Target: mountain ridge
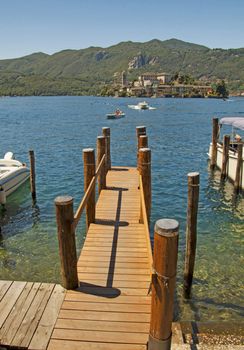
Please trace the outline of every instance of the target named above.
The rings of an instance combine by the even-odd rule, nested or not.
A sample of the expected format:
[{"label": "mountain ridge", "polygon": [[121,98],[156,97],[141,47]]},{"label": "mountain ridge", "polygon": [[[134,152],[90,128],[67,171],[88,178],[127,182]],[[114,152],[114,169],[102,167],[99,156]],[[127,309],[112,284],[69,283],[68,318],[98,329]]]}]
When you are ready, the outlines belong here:
[{"label": "mountain ridge", "polygon": [[38,52],[14,59],[0,60],[0,95],[4,95],[61,94],[98,94],[104,84],[111,83],[116,75],[126,70],[129,80],[133,80],[143,72],[158,72],[162,71],[172,74],[179,72],[192,75],[195,79],[216,81],[224,78],[231,89],[244,89],[244,48],[234,49],[211,49],[205,46],[187,42],[174,38],[165,41],[153,39],[143,43],[139,42],[125,41],[105,48],[92,46],[87,48],[78,50],[68,49],[57,52],[50,55],[42,52]]}]

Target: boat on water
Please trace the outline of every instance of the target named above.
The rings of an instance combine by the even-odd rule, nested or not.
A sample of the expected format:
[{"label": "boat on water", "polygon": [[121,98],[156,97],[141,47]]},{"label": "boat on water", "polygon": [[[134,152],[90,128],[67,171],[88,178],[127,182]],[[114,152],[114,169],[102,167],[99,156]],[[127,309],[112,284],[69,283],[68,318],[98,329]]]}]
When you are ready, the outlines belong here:
[{"label": "boat on water", "polygon": [[[219,130],[218,134],[220,134],[220,130],[222,125],[228,125],[232,127],[232,129],[228,154],[229,157],[227,165],[227,175],[230,180],[234,182],[236,177],[237,162],[238,158],[237,148],[240,143],[243,149],[244,142],[242,140],[244,139],[236,132],[240,133],[244,131],[244,117],[224,117],[219,120]],[[222,164],[224,149],[223,142],[218,138],[217,145],[217,149],[216,166],[220,169],[222,168]],[[240,186],[244,191],[244,152],[242,152],[241,171],[240,182]],[[211,141],[208,154],[209,159],[212,159],[213,149]]]},{"label": "boat on water", "polygon": [[119,119],[125,117],[125,113],[118,109],[113,113],[110,113],[106,115],[107,119]]},{"label": "boat on water", "polygon": [[0,158],[0,204],[6,204],[6,198],[27,180],[30,176],[30,172],[26,165],[17,160],[15,160],[12,152],[7,152],[2,160]]},{"label": "boat on water", "polygon": [[128,107],[132,109],[145,110],[154,110],[157,108],[149,106],[149,104],[145,101],[141,101],[143,102],[140,102],[136,105],[128,105]]}]

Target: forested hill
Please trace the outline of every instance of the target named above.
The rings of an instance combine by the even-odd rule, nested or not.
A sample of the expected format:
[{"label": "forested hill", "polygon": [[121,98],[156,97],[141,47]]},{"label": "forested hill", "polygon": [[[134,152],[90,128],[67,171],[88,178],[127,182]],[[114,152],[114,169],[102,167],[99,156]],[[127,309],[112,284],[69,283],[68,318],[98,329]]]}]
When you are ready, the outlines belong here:
[{"label": "forested hill", "polygon": [[236,49],[210,49],[206,47],[174,39],[162,41],[156,39],[145,43],[131,42],[123,42],[107,48],[94,47],[78,50],[66,50],[50,55],[42,53],[35,53],[31,55],[15,59],[0,60],[0,95],[74,95],[97,94],[105,84],[113,81],[116,75],[120,75],[122,71],[127,71],[128,80],[132,80],[143,72],[159,72],[174,73],[178,72],[191,75],[196,79],[216,81],[218,79],[225,79],[230,89],[244,89],[244,48]]}]

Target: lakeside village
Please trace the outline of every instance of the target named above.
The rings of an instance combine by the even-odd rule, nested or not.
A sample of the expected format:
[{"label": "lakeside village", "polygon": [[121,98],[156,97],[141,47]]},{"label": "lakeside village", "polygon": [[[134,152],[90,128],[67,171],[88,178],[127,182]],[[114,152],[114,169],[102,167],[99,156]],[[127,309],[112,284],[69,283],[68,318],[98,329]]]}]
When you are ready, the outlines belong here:
[{"label": "lakeside village", "polygon": [[127,81],[127,76],[125,70],[121,73],[115,73],[114,78],[114,82],[110,84],[106,84],[101,91],[100,95],[103,96],[128,97],[174,97],[189,98],[187,97],[196,98],[221,98],[225,99],[228,98],[229,94],[224,80],[217,81],[216,83],[208,82],[203,85],[201,81],[198,81],[189,75],[181,75],[177,73],[173,75],[166,73],[146,73],[142,74],[132,81]]}]

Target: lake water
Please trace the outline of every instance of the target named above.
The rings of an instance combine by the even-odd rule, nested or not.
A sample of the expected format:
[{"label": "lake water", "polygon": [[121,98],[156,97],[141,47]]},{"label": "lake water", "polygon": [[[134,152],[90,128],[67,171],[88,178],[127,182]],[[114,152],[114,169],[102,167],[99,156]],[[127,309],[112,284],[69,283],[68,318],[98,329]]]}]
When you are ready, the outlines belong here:
[{"label": "lake water", "polygon": [[[82,148],[95,147],[97,137],[101,132],[102,126],[109,126],[111,130],[111,142],[112,164],[134,166],[136,161],[136,146],[135,127],[146,124],[152,153],[152,179],[153,183],[152,226],[157,219],[167,217],[177,219],[180,223],[180,233],[175,318],[183,320],[240,320],[243,315],[241,300],[243,274],[242,255],[242,240],[244,228],[244,203],[243,196],[233,196],[233,186],[228,182],[220,184],[219,173],[211,174],[208,168],[207,154],[211,133],[213,116],[241,115],[244,111],[244,99],[238,97],[228,101],[209,99],[152,99],[147,101],[157,110],[141,111],[129,109],[127,104],[137,104],[140,99],[83,97],[18,97],[14,98],[0,98],[1,146],[1,156],[8,151],[13,151],[17,159],[28,163],[28,149],[34,149],[36,157],[37,191],[37,205],[32,204],[28,183],[11,196],[6,212],[1,212],[0,219],[1,228],[0,249],[0,279],[55,282],[59,282],[59,263],[54,206],[53,202],[55,197],[62,194],[68,194],[74,197],[75,209],[83,194],[83,177]],[[184,301],[182,294],[183,264],[185,244],[185,231],[187,196],[187,174],[193,171],[200,171],[200,191],[197,252],[193,289],[191,301]],[[105,114],[113,111],[118,107],[126,113],[126,117],[117,121],[106,120]],[[77,247],[81,250],[84,234],[84,220],[77,229]]]}]

